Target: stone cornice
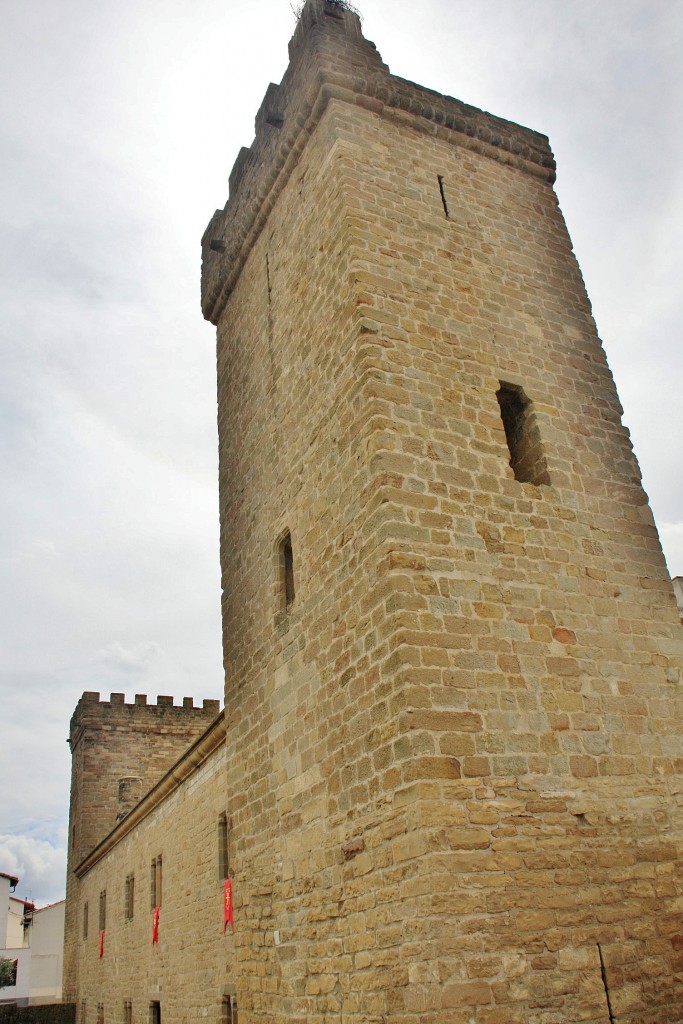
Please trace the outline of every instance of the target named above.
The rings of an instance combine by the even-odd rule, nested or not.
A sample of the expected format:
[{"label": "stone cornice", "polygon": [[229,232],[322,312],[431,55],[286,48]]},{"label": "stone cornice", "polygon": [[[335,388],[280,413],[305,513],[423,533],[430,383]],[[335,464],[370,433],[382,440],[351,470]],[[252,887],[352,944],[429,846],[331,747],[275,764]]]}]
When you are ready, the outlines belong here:
[{"label": "stone cornice", "polygon": [[416,129],[536,175],[552,183],[555,177],[555,162],[546,136],[390,74],[373,44],[363,38],[357,16],[323,0],[308,0],[290,44],[290,64],[279,86],[270,84],[256,118],[255,140],[249,149],[241,149],[230,176],[230,197],[224,209],[215,212],[202,238],[202,308],[205,317],[216,325],[246,259],[310,137],[332,99],[365,108],[389,119],[407,120]]}]

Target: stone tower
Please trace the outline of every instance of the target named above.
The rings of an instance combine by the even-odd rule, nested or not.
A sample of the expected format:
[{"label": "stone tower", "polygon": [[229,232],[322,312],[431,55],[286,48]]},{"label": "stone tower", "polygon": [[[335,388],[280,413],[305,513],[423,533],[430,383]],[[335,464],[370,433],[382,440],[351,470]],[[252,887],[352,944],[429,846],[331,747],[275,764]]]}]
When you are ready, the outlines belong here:
[{"label": "stone tower", "polygon": [[237,985],[241,1024],[300,1022],[423,1024],[668,1024],[683,1020],[681,890],[681,625],[655,528],[570,240],[553,190],[554,162],[546,137],[392,76],[344,3],[307,0],[290,46],[290,64],[279,87],[271,84],[257,115],[255,141],[236,159],[227,207],[213,216],[203,240],[202,311],[217,327],[223,617]]}]

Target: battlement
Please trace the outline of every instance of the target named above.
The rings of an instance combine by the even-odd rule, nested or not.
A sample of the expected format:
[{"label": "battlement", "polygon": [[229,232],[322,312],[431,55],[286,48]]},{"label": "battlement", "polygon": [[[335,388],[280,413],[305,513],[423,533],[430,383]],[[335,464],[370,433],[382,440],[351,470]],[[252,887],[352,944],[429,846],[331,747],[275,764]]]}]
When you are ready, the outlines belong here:
[{"label": "battlement", "polygon": [[173,696],[157,695],[156,704],[148,702],[148,696],[144,694],[135,694],[134,703],[125,703],[125,693],[112,692],[108,701],[101,698],[99,691],[85,691],[81,698],[81,703],[90,705],[95,703],[105,707],[125,705],[127,707],[180,707],[184,709],[209,710],[217,715],[220,708],[220,701],[213,699],[203,699],[202,704],[195,706],[193,697],[182,697],[182,705],[175,705]]},{"label": "battlement", "polygon": [[555,161],[546,136],[390,74],[374,43],[363,37],[359,16],[336,0],[306,0],[289,47],[290,63],[279,85],[270,84],[255,120],[255,137],[250,147],[241,148],[229,177],[229,199],[224,209],[215,212],[202,238],[202,307],[205,318],[216,324],[238,278],[245,260],[331,99],[359,106],[435,137],[517,167],[553,183],[555,176]]},{"label": "battlement", "polygon": [[116,692],[110,694],[109,700],[101,699],[99,691],[85,691],[79,701],[71,719],[69,741],[73,752],[85,730],[95,730],[105,728],[109,731],[118,729],[135,732],[161,729],[165,732],[181,731],[185,735],[188,728],[202,730],[210,725],[220,711],[220,701],[213,699],[205,699],[196,707],[192,697],[182,697],[182,705],[176,705],[172,696],[158,695],[155,703],[148,703],[147,694],[135,694],[133,703],[126,702],[124,693]]}]

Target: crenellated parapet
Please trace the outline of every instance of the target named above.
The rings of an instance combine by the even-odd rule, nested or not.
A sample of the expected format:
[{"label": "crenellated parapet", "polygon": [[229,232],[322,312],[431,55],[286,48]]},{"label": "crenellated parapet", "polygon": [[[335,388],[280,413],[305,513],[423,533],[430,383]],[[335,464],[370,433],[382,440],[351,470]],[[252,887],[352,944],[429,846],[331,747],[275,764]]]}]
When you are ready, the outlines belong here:
[{"label": "crenellated parapet", "polygon": [[158,695],[155,702],[150,701],[146,694],[135,694],[133,702],[126,702],[126,694],[118,692],[111,693],[109,699],[102,699],[98,691],[85,691],[79,701],[71,719],[69,741],[73,753],[85,729],[96,730],[133,730],[137,731],[162,730],[166,732],[180,729],[185,733],[187,729],[196,727],[202,732],[220,712],[219,700],[205,699],[196,706],[193,697],[183,697],[181,705],[176,705],[172,696]]},{"label": "crenellated parapet", "polygon": [[335,100],[374,111],[379,116],[410,124],[415,130],[523,169],[550,182],[555,180],[555,161],[546,136],[390,74],[374,44],[363,36],[359,17],[345,5],[331,0],[306,0],[289,47],[290,63],[279,85],[270,84],[255,120],[255,137],[250,147],[241,148],[229,178],[229,199],[224,209],[215,212],[202,238],[202,307],[205,318],[216,324],[246,260],[273,207],[331,100]]}]

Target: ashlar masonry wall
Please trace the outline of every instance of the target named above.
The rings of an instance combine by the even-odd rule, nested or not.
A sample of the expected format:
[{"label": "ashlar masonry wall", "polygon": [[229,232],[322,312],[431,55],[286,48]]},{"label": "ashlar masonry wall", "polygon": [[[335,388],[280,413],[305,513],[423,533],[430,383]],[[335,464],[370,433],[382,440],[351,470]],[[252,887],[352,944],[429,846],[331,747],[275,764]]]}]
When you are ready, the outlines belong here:
[{"label": "ashlar masonry wall", "polygon": [[[172,697],[160,696],[154,704],[144,695],[136,695],[135,703],[126,703],[124,694],[111,694],[110,700],[101,700],[98,692],[85,692],[78,704],[70,723],[70,742],[72,757],[63,988],[65,1002],[76,1001],[83,984],[78,972],[83,965],[80,942],[82,931],[80,881],[76,869],[128,815],[141,798],[153,788],[215,720],[219,711],[219,701],[205,700],[201,707],[194,707],[192,698],[184,698],[181,706],[174,706]],[[90,905],[91,913],[96,914],[96,906]]]},{"label": "ashlar masonry wall", "polygon": [[[554,164],[546,138],[389,75],[352,13],[324,0],[308,0],[290,47],[290,66],[280,86],[271,86],[258,115],[255,144],[237,158],[228,206],[213,217],[204,239],[203,309],[217,327],[224,644],[226,670],[227,804],[234,823],[236,904],[235,967],[241,1022],[390,1021],[394,1024],[603,1024],[669,1024],[683,1019],[681,896],[681,627],[659,543],[580,274],[552,187]],[[498,396],[502,388],[519,396],[529,480],[517,478]],[[283,584],[284,539],[291,538],[294,598]]]},{"label": "ashlar masonry wall", "polygon": [[[148,795],[77,868],[78,894],[75,917],[80,926],[73,955],[77,963],[78,991],[73,995],[79,1023],[124,1020],[124,1002],[131,1003],[132,1021],[149,1021],[151,1003],[160,1004],[161,1020],[185,1024],[194,1021],[222,1022],[224,995],[234,993],[232,933],[223,929],[223,880],[219,866],[217,824],[225,808],[225,727],[222,715]],[[153,943],[153,913],[151,889],[151,864],[162,857],[161,886],[155,897],[160,906],[157,943]],[[106,916],[100,957],[100,898],[106,893]],[[133,878],[133,897],[127,896]]]}]

